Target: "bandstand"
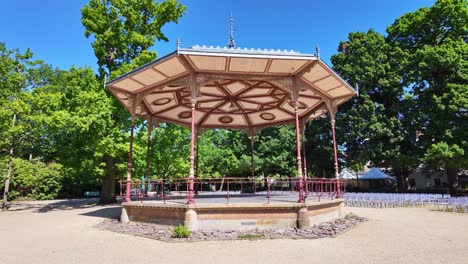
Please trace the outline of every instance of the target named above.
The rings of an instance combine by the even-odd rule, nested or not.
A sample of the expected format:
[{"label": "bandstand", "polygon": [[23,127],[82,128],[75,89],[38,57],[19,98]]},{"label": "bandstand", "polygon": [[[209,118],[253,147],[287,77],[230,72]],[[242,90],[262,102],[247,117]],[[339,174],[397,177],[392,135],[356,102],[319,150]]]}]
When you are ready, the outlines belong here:
[{"label": "bandstand", "polygon": [[[191,229],[234,228],[291,226],[306,227],[313,223],[339,216],[343,205],[341,198],[343,189],[338,178],[339,171],[335,133],[335,115],[338,106],[356,95],[356,91],[320,59],[319,49],[315,55],[288,51],[195,46],[191,48],[181,48],[178,40],[177,50],[163,57],[106,83],[107,88],[131,114],[131,129],[127,179],[124,185],[122,222],[133,221],[155,222],[174,225],[185,224]],[[218,204],[206,202],[197,203],[195,171],[195,146],[197,136],[207,129],[223,128],[244,130],[253,143],[256,132],[263,128],[291,123],[296,129],[297,177],[293,179],[297,186],[297,195],[295,201],[270,203],[255,202]],[[132,201],[132,165],[133,137],[136,118],[146,118],[149,132],[157,122],[172,123],[190,127],[191,131],[190,158],[190,171],[186,183],[186,203]],[[308,194],[313,188],[313,180],[308,178],[301,159],[301,138],[307,121],[329,114],[333,138],[335,179],[323,179],[320,184],[326,184],[330,190],[334,190],[334,199],[317,202],[306,201]],[[150,132],[148,134],[148,151],[151,147]],[[147,164],[146,182],[148,183],[149,164]],[[150,160],[148,152],[147,163]]]}]

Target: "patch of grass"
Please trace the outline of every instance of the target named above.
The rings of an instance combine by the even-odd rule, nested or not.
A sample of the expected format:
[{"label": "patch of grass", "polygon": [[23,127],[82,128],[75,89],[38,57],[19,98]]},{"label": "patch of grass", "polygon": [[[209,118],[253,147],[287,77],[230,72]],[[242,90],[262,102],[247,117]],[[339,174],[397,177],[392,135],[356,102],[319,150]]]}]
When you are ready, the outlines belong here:
[{"label": "patch of grass", "polygon": [[189,238],[191,235],[191,231],[186,227],[182,225],[177,226],[179,227],[174,228],[172,236],[174,238]]},{"label": "patch of grass", "polygon": [[259,234],[243,234],[238,236],[239,239],[246,239],[250,240],[263,238],[263,235]]}]

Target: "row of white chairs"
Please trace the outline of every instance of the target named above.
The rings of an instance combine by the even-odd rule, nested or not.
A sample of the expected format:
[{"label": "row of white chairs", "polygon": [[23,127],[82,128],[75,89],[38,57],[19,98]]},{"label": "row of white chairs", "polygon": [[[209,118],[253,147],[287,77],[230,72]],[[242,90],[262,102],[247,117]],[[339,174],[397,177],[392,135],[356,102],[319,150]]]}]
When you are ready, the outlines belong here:
[{"label": "row of white chairs", "polygon": [[456,212],[463,212],[468,213],[468,197],[450,197],[450,195],[444,194],[433,194],[411,193],[353,193],[347,192],[344,196],[346,206],[355,207],[389,208],[398,207],[407,207],[426,206],[428,205],[436,207],[440,210],[444,210]]}]

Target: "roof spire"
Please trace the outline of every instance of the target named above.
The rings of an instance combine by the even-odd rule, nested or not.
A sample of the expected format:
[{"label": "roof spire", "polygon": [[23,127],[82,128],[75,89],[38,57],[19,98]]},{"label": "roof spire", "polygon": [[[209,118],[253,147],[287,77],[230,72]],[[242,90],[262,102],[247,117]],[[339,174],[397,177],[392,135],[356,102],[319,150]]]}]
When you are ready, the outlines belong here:
[{"label": "roof spire", "polygon": [[229,28],[230,34],[230,38],[228,46],[230,48],[235,48],[234,33],[234,20],[231,12],[230,21],[230,30]]},{"label": "roof spire", "polygon": [[317,43],[316,50],[316,55],[319,60],[320,60],[320,48],[318,44]]},{"label": "roof spire", "polygon": [[178,37],[176,42],[177,48],[177,54],[179,54],[180,46],[180,38]]}]

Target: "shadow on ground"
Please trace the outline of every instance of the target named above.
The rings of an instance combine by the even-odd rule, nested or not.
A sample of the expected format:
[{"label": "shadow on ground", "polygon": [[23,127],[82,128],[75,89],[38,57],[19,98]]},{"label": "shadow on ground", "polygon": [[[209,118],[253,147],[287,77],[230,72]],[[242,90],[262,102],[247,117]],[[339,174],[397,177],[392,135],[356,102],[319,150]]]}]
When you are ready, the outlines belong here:
[{"label": "shadow on ground", "polygon": [[34,212],[43,213],[45,213],[50,211],[61,210],[70,210],[88,208],[95,206],[98,201],[97,199],[78,199],[74,200],[65,200],[59,201],[44,205]]},{"label": "shadow on ground", "polygon": [[31,210],[36,213],[46,213],[51,211],[70,210],[89,208],[96,206],[99,198],[89,198],[87,199],[72,199],[68,200],[46,201],[22,202],[12,202],[8,205],[10,206],[9,211],[20,211]]},{"label": "shadow on ground", "polygon": [[103,208],[93,211],[85,213],[80,214],[80,215],[87,216],[105,218],[109,218],[118,219],[120,216],[121,212],[121,208],[119,205],[118,207],[112,206],[114,207],[109,207]]}]

